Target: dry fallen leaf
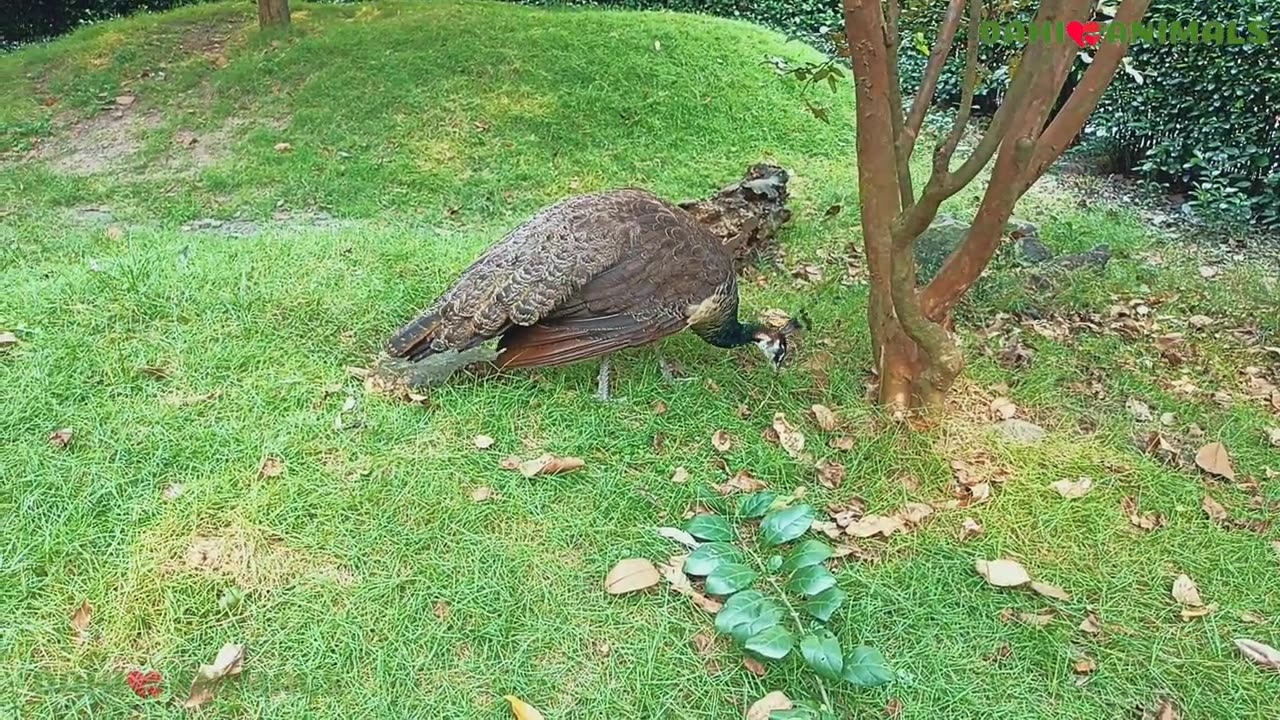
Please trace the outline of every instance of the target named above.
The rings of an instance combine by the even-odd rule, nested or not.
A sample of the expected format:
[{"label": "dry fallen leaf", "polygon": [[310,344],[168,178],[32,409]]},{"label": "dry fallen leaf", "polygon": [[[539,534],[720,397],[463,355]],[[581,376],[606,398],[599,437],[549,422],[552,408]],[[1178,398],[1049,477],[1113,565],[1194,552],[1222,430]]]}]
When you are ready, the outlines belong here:
[{"label": "dry fallen leaf", "polygon": [[666,403],[660,400],[653,403],[653,411],[655,415],[663,415],[668,411],[668,407]]},{"label": "dry fallen leaf", "polygon": [[259,473],[261,477],[272,478],[280,476],[284,472],[285,468],[284,462],[280,459],[272,456],[266,456],[260,464]]},{"label": "dry fallen leaf", "polygon": [[677,466],[674,471],[670,481],[677,484],[682,484],[686,482],[690,479],[690,474],[686,468],[682,466]]},{"label": "dry fallen leaf", "polygon": [[1207,605],[1199,607],[1184,607],[1180,612],[1180,616],[1182,620],[1187,621],[1209,615],[1217,611],[1218,606],[1212,603]]},{"label": "dry fallen leaf", "polygon": [[1266,429],[1267,438],[1270,445],[1280,448],[1280,427],[1275,428],[1270,428]]},{"label": "dry fallen leaf", "polygon": [[1181,717],[1175,705],[1169,700],[1164,700],[1157,709],[1153,720],[1181,720]]},{"label": "dry fallen leaf", "polygon": [[1280,651],[1270,646],[1260,642],[1248,639],[1239,638],[1232,640],[1243,655],[1252,661],[1265,668],[1280,672]]},{"label": "dry fallen leaf", "polygon": [[0,332],[0,349],[7,349],[14,346],[18,343],[18,338],[14,333],[5,331],[7,332]]},{"label": "dry fallen leaf", "polygon": [[520,463],[516,469],[526,477],[571,472],[579,469],[585,466],[585,462],[581,458],[573,457],[559,457],[549,454],[545,454],[537,458]]},{"label": "dry fallen leaf", "polygon": [[962,522],[958,540],[962,542],[982,534],[984,530],[983,526],[975,519],[966,517]]},{"label": "dry fallen leaf", "polygon": [[1266,619],[1257,612],[1245,610],[1240,612],[1240,618],[1243,622],[1251,624],[1266,624]]},{"label": "dry fallen leaf", "polygon": [[187,700],[181,705],[185,709],[199,708],[213,698],[217,690],[226,678],[240,673],[245,651],[244,646],[228,643],[221,648],[212,665],[201,665],[192,684]]},{"label": "dry fallen leaf", "polygon": [[1072,666],[1074,672],[1078,674],[1087,674],[1093,672],[1096,668],[1096,662],[1091,658],[1085,657],[1081,657],[1074,660]]},{"label": "dry fallen leaf", "polygon": [[897,532],[905,532],[906,528],[901,518],[894,516],[884,516],[869,514],[856,521],[849,524],[845,529],[847,534],[854,537],[867,538],[879,535],[888,537]]},{"label": "dry fallen leaf", "polygon": [[1050,624],[1055,617],[1053,613],[1030,613],[1020,612],[1015,614],[1019,622],[1036,627],[1044,627]]},{"label": "dry fallen leaf", "polygon": [[470,491],[469,496],[472,502],[480,503],[492,500],[497,499],[498,495],[494,489],[488,486],[477,486]]},{"label": "dry fallen leaf", "polygon": [[760,318],[763,323],[773,329],[779,329],[787,325],[793,319],[785,312],[776,308],[768,308],[760,314]]},{"label": "dry fallen leaf", "polygon": [[495,442],[494,438],[484,434],[478,435],[473,439],[473,443],[476,448],[482,450],[490,448]]},{"label": "dry fallen leaf", "polygon": [[887,718],[891,720],[895,720],[900,717],[903,709],[903,704],[901,700],[897,698],[891,698],[887,703],[884,711]]},{"label": "dry fallen leaf", "polygon": [[745,720],[769,720],[770,714],[776,710],[786,710],[794,708],[791,701],[782,691],[773,691],[753,703],[746,712]]},{"label": "dry fallen leaf", "polygon": [[723,607],[722,603],[707,596],[696,590],[683,570],[687,554],[677,554],[669,558],[668,562],[660,565],[658,569],[661,575],[668,583],[673,591],[690,598],[693,603],[708,613],[713,615],[719,612]]},{"label": "dry fallen leaf", "polygon": [[698,548],[701,544],[699,541],[686,531],[673,527],[659,527],[657,531],[659,535],[690,548]]},{"label": "dry fallen leaf", "polygon": [[1206,494],[1202,501],[1202,508],[1211,520],[1218,523],[1222,523],[1229,520],[1229,515],[1225,508],[1211,496]]},{"label": "dry fallen leaf", "polygon": [[507,695],[503,697],[510,704],[515,720],[546,720],[540,711],[517,697],[512,695]]},{"label": "dry fallen leaf", "polygon": [[76,644],[84,644],[88,639],[88,627],[92,617],[93,609],[92,605],[86,600],[82,604],[74,613],[71,620],[71,626],[74,632],[73,638]]},{"label": "dry fallen leaf", "polygon": [[744,470],[739,470],[725,483],[716,486],[717,491],[723,495],[729,495],[736,492],[753,493],[763,489],[766,487],[765,483],[751,475],[750,471]]},{"label": "dry fallen leaf", "polygon": [[732,448],[732,438],[725,430],[717,430],[712,434],[711,441],[712,445],[715,450],[722,453],[727,452]]},{"label": "dry fallen leaf", "polygon": [[282,153],[286,153],[291,152],[293,148],[291,144],[286,142],[281,142],[274,145],[275,152]]},{"label": "dry fallen leaf", "polygon": [[913,526],[919,525],[934,513],[934,509],[930,504],[916,502],[907,504],[902,508],[893,514],[907,525]]},{"label": "dry fallen leaf", "polygon": [[801,458],[805,445],[805,439],[803,435],[789,424],[784,414],[780,412],[775,413],[772,424],[773,431],[777,434],[778,442],[787,453],[793,458]]},{"label": "dry fallen leaf", "polygon": [[810,412],[818,428],[825,432],[831,432],[835,430],[838,424],[838,420],[832,410],[825,406],[820,404],[815,404],[810,407]]},{"label": "dry fallen leaf", "polygon": [[979,559],[975,562],[975,569],[989,584],[999,587],[1017,587],[1031,582],[1031,578],[1023,566],[1015,561],[1006,559],[999,559],[990,561]]},{"label": "dry fallen leaf", "polygon": [[833,449],[846,452],[852,450],[854,443],[853,438],[849,436],[837,436],[829,440],[828,445]]},{"label": "dry fallen leaf", "polygon": [[617,595],[629,593],[649,588],[658,584],[660,580],[659,572],[652,562],[643,558],[632,558],[619,561],[608,574],[605,581],[605,590],[610,594]]},{"label": "dry fallen leaf", "polygon": [[1093,488],[1093,481],[1089,478],[1080,478],[1076,480],[1059,480],[1050,484],[1050,487],[1059,493],[1063,498],[1070,499],[1077,499],[1089,493]]},{"label": "dry fallen leaf", "polygon": [[66,427],[54,431],[48,436],[48,440],[51,445],[58,448],[65,448],[73,441],[74,432],[72,428]]},{"label": "dry fallen leaf", "polygon": [[1196,464],[1204,471],[1234,481],[1235,475],[1228,452],[1221,442],[1214,442],[1203,446],[1197,453],[1195,457]]},{"label": "dry fallen leaf", "polygon": [[1186,574],[1180,574],[1174,581],[1171,592],[1173,599],[1184,606],[1197,607],[1203,606],[1203,602],[1199,594],[1197,585]]},{"label": "dry fallen leaf", "polygon": [[996,420],[1007,420],[1016,417],[1018,410],[1017,406],[1007,398],[1003,397],[998,397],[991,401],[990,406],[991,416]]},{"label": "dry fallen leaf", "polygon": [[1033,580],[1030,584],[1030,588],[1037,593],[1043,596],[1054,599],[1065,601],[1070,601],[1071,597],[1069,593],[1060,587],[1047,583]]},{"label": "dry fallen leaf", "polygon": [[1128,519],[1131,525],[1145,531],[1156,529],[1164,524],[1164,517],[1157,513],[1142,513],[1138,511],[1136,498],[1126,495],[1121,502],[1121,509]]},{"label": "dry fallen leaf", "polygon": [[1089,613],[1077,628],[1088,634],[1095,635],[1101,633],[1102,629],[1101,623],[1094,613]]},{"label": "dry fallen leaf", "polygon": [[845,478],[846,472],[844,465],[831,462],[825,459],[821,459],[816,463],[815,467],[819,484],[826,488],[831,489],[839,488]]},{"label": "dry fallen leaf", "polygon": [[745,656],[743,659],[743,665],[747,670],[757,677],[764,677],[767,671],[764,665],[757,660],[749,656]]}]

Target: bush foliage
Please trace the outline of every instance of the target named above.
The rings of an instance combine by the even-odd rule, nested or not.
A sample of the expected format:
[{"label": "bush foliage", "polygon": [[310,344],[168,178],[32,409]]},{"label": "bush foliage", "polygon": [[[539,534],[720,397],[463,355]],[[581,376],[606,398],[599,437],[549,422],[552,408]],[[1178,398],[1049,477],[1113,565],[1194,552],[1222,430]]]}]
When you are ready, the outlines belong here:
[{"label": "bush foliage", "polygon": [[[1085,134],[1102,140],[1119,170],[1134,172],[1189,193],[1198,214],[1231,221],[1254,221],[1280,229],[1280,70],[1280,10],[1274,0],[1155,0],[1148,14],[1148,21],[1211,21],[1245,23],[1261,20],[1271,36],[1265,44],[1137,43],[1130,49],[1130,60],[1105,95]],[[840,0],[526,0],[541,5],[594,5],[707,13],[762,23],[830,50],[825,31],[841,26]],[[905,91],[916,88],[945,7],[943,0],[903,0],[901,69]],[[1017,58],[1018,47],[1004,44],[980,45],[980,83],[974,99],[978,111],[992,112],[1009,83],[1009,63]],[[959,101],[963,60],[957,51],[940,79],[935,102],[952,107]],[[1000,4],[995,18],[1004,21],[1030,19],[1038,0],[1010,0]],[[1063,98],[1088,66],[1083,57],[1075,64]],[[963,27],[956,44],[963,46]]]}]

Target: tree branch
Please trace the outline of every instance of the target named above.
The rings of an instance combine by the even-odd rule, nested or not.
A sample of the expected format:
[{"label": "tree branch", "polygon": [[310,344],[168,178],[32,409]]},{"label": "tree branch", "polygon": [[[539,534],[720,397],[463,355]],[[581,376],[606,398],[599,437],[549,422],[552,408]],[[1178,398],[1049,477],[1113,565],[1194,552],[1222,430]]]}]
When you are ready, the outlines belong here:
[{"label": "tree branch", "polygon": [[[931,104],[936,91],[937,82],[949,56],[962,14],[965,0],[950,0],[949,4],[936,41],[928,60],[920,86],[915,96],[906,121],[903,135],[899,140],[905,148],[905,154],[910,157],[928,109]],[[977,25],[971,22],[968,41],[976,68]],[[981,0],[971,0],[971,5],[977,9]]]},{"label": "tree branch", "polygon": [[888,87],[897,179],[901,204],[904,208],[914,202],[914,188],[910,168],[910,149],[906,147],[900,74],[898,64],[898,49],[900,41],[898,20],[900,11],[898,0],[887,0],[888,10],[888,17],[883,29]]},{"label": "tree branch", "polygon": [[[1062,153],[1079,132],[1096,107],[1101,97],[1112,81],[1119,66],[1129,47],[1127,32],[1121,42],[1106,42],[1102,44],[1089,68],[1066,102],[1041,135],[1037,143],[1035,154],[1024,182],[1027,187],[1034,183]],[[1148,8],[1150,0],[1125,0],[1113,21],[1126,26],[1141,20]]]}]

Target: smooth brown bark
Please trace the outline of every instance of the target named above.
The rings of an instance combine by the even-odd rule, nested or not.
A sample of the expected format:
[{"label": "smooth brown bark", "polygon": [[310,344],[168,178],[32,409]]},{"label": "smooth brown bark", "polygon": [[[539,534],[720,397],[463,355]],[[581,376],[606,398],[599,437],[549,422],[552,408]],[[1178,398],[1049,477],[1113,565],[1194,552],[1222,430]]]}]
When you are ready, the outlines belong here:
[{"label": "smooth brown bark", "polygon": [[[1076,136],[1112,78],[1127,48],[1124,44],[1104,45],[1059,114],[1046,126],[1046,121],[1077,52],[1074,45],[1064,42],[1035,43],[1026,47],[1005,98],[973,152],[953,171],[950,164],[966,125],[976,83],[978,29],[982,13],[981,0],[970,0],[962,106],[950,132],[934,151],[932,170],[918,201],[914,197],[908,161],[959,24],[965,0],[950,0],[937,45],[931,54],[920,90],[905,118],[897,88],[897,0],[888,0],[887,16],[879,0],[844,0],[845,24],[857,94],[858,162],[862,228],[870,282],[869,321],[881,384],[880,401],[897,409],[919,404],[938,408],[963,366],[963,356],[949,331],[950,311],[986,267],[1002,239],[1004,226],[1019,198]],[[917,289],[914,241],[934,221],[940,204],[973,181],[995,156],[995,163],[983,199],[967,235],[926,288]],[[1057,23],[1085,17],[1092,0],[1043,0],[1034,22]],[[1144,15],[1150,0],[1124,0],[1116,21],[1135,22]]]},{"label": "smooth brown bark", "polygon": [[258,0],[258,16],[260,29],[265,29],[269,27],[282,27],[290,24],[290,12],[288,0]]}]

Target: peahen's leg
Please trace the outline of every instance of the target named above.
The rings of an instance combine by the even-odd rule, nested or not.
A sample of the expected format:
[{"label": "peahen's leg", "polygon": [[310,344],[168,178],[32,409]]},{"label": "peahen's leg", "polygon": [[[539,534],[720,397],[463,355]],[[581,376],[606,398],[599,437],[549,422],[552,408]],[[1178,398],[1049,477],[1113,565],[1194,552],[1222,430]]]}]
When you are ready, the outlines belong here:
[{"label": "peahen's leg", "polygon": [[609,400],[609,384],[610,358],[606,355],[601,361],[598,378],[598,388],[596,396],[599,401],[606,402]]}]

